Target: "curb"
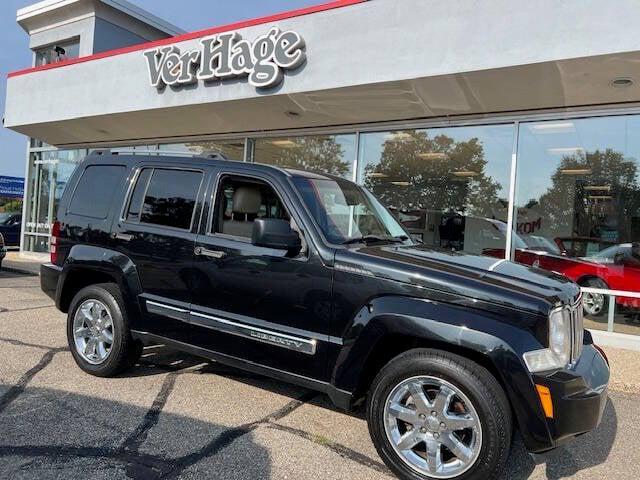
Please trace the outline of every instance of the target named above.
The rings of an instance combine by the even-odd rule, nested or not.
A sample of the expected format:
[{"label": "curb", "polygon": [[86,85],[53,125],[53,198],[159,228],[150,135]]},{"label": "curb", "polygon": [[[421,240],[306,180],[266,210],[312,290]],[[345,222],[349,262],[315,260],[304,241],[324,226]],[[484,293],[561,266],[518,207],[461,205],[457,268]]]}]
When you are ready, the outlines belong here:
[{"label": "curb", "polygon": [[28,276],[39,276],[39,273],[37,273],[27,269],[22,269],[18,267],[12,266],[8,266],[4,265],[0,268],[0,272],[7,272]]}]

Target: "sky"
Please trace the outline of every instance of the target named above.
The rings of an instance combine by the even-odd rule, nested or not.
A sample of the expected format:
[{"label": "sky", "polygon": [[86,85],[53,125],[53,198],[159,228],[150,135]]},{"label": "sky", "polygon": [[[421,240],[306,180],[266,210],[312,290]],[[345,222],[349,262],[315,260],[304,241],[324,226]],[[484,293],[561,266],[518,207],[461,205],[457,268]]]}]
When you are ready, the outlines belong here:
[{"label": "sky", "polygon": [[[187,31],[193,31],[241,20],[323,3],[327,0],[179,0],[128,0],[142,8]],[[15,21],[16,11],[20,8],[36,3],[36,0],[1,0],[0,5],[0,77],[0,115],[4,115],[7,73],[31,66],[32,56],[28,46],[28,36]],[[25,169],[27,138],[0,126],[0,176],[5,175],[23,177]],[[35,108],[31,104],[24,108]]]}]

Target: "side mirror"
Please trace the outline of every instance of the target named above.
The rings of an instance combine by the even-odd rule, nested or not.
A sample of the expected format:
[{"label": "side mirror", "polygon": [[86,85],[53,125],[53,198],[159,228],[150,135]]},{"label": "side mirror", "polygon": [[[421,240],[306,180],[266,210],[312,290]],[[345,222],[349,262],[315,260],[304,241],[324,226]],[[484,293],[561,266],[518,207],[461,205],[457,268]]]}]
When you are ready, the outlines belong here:
[{"label": "side mirror", "polygon": [[286,250],[289,255],[296,255],[302,250],[302,243],[299,235],[291,227],[289,221],[278,219],[257,219],[253,221],[252,244],[257,246],[279,250]]}]

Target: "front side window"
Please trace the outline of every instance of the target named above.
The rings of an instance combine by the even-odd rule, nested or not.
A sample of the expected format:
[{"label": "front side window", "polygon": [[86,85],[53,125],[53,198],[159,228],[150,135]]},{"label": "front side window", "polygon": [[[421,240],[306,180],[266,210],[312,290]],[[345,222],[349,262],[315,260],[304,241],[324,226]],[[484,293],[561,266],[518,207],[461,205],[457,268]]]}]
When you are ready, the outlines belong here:
[{"label": "front side window", "polygon": [[253,230],[253,221],[259,218],[267,218],[291,221],[290,217],[279,197],[270,185],[262,181],[248,178],[228,176],[222,179],[218,188],[215,211],[211,229],[211,233],[218,233],[247,240],[251,239]]},{"label": "front side window", "polygon": [[403,241],[407,239],[406,232],[395,219],[380,203],[374,196],[365,189],[347,181],[328,178],[294,177],[294,184],[300,193],[307,207],[328,240],[334,244],[343,244],[374,241],[383,242]]},{"label": "front side window", "polygon": [[[140,211],[136,213],[136,207],[131,205],[128,213],[133,216],[139,215],[141,223],[151,224],[187,230],[191,228],[194,211],[197,197],[203,177],[203,172],[164,169],[157,168],[152,171]],[[146,175],[143,169],[139,183],[144,181]],[[143,194],[137,195],[139,191],[136,186],[132,199]]]}]

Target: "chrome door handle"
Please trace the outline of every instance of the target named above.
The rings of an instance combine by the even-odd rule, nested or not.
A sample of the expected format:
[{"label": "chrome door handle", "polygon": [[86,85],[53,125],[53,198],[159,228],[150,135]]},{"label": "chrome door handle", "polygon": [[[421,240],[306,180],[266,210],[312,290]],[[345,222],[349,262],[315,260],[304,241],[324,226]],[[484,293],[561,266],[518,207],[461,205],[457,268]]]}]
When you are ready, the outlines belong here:
[{"label": "chrome door handle", "polygon": [[210,258],[219,259],[220,259],[226,256],[226,253],[222,251],[216,251],[207,249],[203,247],[196,247],[194,250],[194,254],[197,256],[202,256]]},{"label": "chrome door handle", "polygon": [[115,239],[124,241],[128,242],[132,240],[134,237],[134,235],[130,234],[120,233],[116,233],[113,235]]}]

